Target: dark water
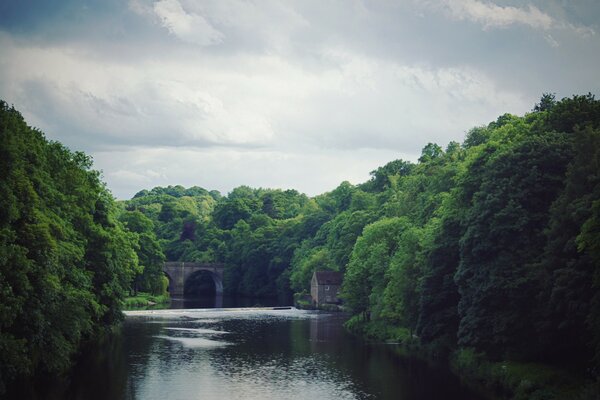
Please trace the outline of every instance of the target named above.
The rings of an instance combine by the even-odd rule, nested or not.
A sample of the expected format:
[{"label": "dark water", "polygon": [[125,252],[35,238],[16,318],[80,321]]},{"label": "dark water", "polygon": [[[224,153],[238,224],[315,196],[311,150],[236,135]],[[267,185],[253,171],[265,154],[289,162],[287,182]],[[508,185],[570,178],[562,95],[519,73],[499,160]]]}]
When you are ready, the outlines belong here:
[{"label": "dark water", "polygon": [[368,345],[346,333],[342,326],[344,315],[294,310],[273,310],[239,309],[235,310],[164,310],[131,312],[124,322],[121,333],[83,355],[68,383],[47,383],[43,393],[22,392],[23,398],[66,399],[269,399],[401,399],[405,400],[428,399],[474,399],[478,398],[461,387],[456,379],[444,369],[431,368],[419,360],[398,356],[390,345]]}]

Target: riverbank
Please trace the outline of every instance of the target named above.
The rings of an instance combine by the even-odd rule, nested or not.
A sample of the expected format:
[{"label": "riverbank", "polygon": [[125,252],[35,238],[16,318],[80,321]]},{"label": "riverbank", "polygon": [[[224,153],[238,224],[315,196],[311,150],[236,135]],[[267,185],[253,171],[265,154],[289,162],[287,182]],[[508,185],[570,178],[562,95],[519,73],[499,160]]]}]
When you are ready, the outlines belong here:
[{"label": "riverbank", "polygon": [[452,372],[466,385],[483,396],[491,400],[561,400],[565,399],[580,400],[600,400],[600,380],[586,379],[565,367],[529,362],[503,361],[493,362],[487,359],[485,355],[468,348],[452,350],[421,344],[418,338],[405,328],[391,326],[382,322],[365,322],[355,316],[347,321],[345,325],[346,329],[370,342],[381,342],[398,344],[403,352],[430,362],[446,363]]},{"label": "riverbank", "polygon": [[600,393],[598,382],[587,380],[565,367],[531,362],[503,361],[493,362],[487,359],[483,353],[477,353],[472,349],[463,349],[453,351],[449,361],[451,370],[457,374],[466,384],[476,389],[490,393],[494,398],[522,400],[531,399],[557,400],[568,399],[591,400],[599,399]]}]

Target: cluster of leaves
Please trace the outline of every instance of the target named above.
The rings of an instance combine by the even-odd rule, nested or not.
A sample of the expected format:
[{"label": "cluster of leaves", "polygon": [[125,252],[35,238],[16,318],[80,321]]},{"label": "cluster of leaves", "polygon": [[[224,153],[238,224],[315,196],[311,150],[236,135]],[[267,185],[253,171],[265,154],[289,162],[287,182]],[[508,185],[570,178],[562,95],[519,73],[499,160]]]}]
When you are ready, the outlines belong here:
[{"label": "cluster of leaves", "polygon": [[77,349],[81,340],[92,336],[119,320],[121,303],[133,277],[140,270],[136,250],[139,246],[136,235],[126,230],[117,218],[117,211],[112,197],[100,180],[98,172],[91,170],[91,160],[83,153],[70,151],[59,143],[47,141],[41,131],[28,127],[19,112],[0,101],[0,394],[5,384],[18,376],[31,374],[37,371],[58,373],[69,367],[72,355]]},{"label": "cluster of leaves", "polygon": [[129,288],[130,293],[136,296],[139,290],[152,295],[159,296],[167,296],[168,281],[164,274],[162,269],[165,258],[164,254],[154,231],[154,222],[138,210],[129,211],[120,209],[118,214],[118,218],[133,239],[134,249],[137,255],[138,265],[135,271],[135,275],[131,281]]}]

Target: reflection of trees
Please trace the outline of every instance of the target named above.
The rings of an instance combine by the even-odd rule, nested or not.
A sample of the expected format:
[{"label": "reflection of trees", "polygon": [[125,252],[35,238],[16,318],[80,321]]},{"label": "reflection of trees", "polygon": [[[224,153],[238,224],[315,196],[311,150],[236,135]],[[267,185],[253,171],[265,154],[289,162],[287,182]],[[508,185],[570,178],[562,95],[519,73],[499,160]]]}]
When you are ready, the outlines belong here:
[{"label": "reflection of trees", "polygon": [[129,363],[124,350],[126,340],[122,327],[117,333],[106,335],[97,343],[91,344],[86,347],[74,369],[70,384],[67,398],[86,400],[91,399],[125,399],[127,392],[132,392],[128,388]]},{"label": "reflection of trees", "polygon": [[[55,391],[56,395],[45,393],[44,399],[133,399],[148,393],[199,393],[198,389],[214,395],[238,394],[240,390],[250,390],[245,394],[259,395],[264,388],[274,395],[303,388],[322,393],[326,397],[350,393],[359,398],[369,395],[384,399],[453,398],[470,399],[447,370],[432,368],[422,361],[393,353],[389,344],[368,345],[347,333],[343,327],[344,316],[339,314],[298,319],[281,318],[257,314],[244,318],[228,319],[218,316],[217,320],[185,319],[148,321],[141,318],[132,318],[124,321],[121,334],[108,337],[100,343],[87,348],[73,375],[68,391]],[[163,335],[192,338],[202,337],[230,342],[229,346],[217,348],[193,348],[159,337]],[[166,331],[165,327],[192,328],[206,328],[228,332],[217,336],[187,331]]]}]

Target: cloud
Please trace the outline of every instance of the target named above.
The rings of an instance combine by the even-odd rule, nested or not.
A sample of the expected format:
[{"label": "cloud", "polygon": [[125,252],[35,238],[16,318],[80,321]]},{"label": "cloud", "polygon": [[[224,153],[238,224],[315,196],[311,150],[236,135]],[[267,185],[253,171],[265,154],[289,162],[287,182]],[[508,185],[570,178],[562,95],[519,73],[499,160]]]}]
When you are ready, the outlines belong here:
[{"label": "cloud", "polygon": [[446,0],[442,2],[455,18],[461,20],[465,19],[483,24],[485,28],[504,27],[514,24],[520,24],[527,25],[533,28],[548,30],[554,23],[553,18],[539,10],[538,8],[530,5],[526,8],[520,8],[509,6],[499,6],[493,3],[487,3],[475,0]]},{"label": "cloud", "polygon": [[[454,18],[458,20],[467,20],[483,25],[484,29],[501,28],[505,28],[512,25],[523,25],[535,29],[545,31],[553,29],[564,29],[572,31],[582,37],[588,37],[595,34],[595,31],[590,27],[576,25],[557,20],[533,5],[528,5],[523,7],[505,6],[501,6],[491,2],[475,0],[444,0],[439,3],[429,3],[430,7],[434,4],[436,8],[441,8]],[[549,39],[549,43],[554,47],[559,44],[553,39]]]},{"label": "cloud", "polygon": [[[308,80],[304,86],[306,99],[302,99],[284,112],[288,129],[294,132],[293,139],[301,138],[315,146],[343,149],[361,148],[382,149],[394,148],[417,153],[427,141],[447,143],[459,132],[464,132],[465,124],[471,126],[495,117],[493,110],[510,110],[527,109],[528,102],[519,95],[498,87],[487,75],[468,66],[438,67],[405,64],[389,60],[375,60],[365,55],[339,48],[323,48],[323,57],[331,68],[312,80],[316,84],[310,85]],[[286,114],[292,110],[303,110],[296,114]]]},{"label": "cloud", "polygon": [[[18,104],[25,105],[25,111],[35,123],[43,121],[54,130],[59,131],[62,124],[70,127],[61,135],[74,135],[71,145],[84,146],[88,150],[94,150],[94,141],[111,145],[139,145],[204,146],[225,145],[254,147],[263,145],[271,139],[273,131],[269,121],[261,110],[259,101],[249,104],[250,99],[235,92],[236,88],[226,84],[231,79],[240,81],[239,88],[243,88],[245,76],[234,71],[224,72],[219,64],[201,67],[201,58],[182,60],[141,61],[128,64],[106,61],[98,63],[86,53],[64,46],[42,47],[35,45],[23,46],[7,36],[0,36],[0,44],[7,57],[0,71],[0,89],[5,97]],[[262,87],[246,88],[258,96]],[[41,62],[44,66],[43,71],[38,68]]]},{"label": "cloud", "polygon": [[545,37],[547,42],[551,45],[549,46],[555,47],[553,48],[559,47],[560,44],[559,43],[557,40],[555,40],[553,36],[549,34],[548,33]]},{"label": "cloud", "polygon": [[[20,46],[8,37],[0,41],[7,54],[6,68],[0,71],[0,89],[16,102],[29,105],[25,110],[36,121],[42,121],[54,131],[66,130],[61,133],[70,145],[92,151],[105,147],[132,146],[214,147],[219,146],[252,148],[323,147],[338,149],[361,148],[386,149],[392,147],[417,153],[426,141],[449,141],[452,134],[463,132],[466,119],[470,125],[494,117],[497,111],[529,105],[518,96],[497,88],[485,74],[466,67],[440,68],[403,64],[389,60],[377,60],[344,48],[323,47],[319,50],[322,66],[308,69],[290,59],[277,55],[250,55],[212,58],[173,51],[167,59],[129,63],[111,62],[96,63],[86,54],[63,47]],[[40,62],[45,66],[43,73],[36,67]]]},{"label": "cloud", "polygon": [[[368,172],[397,157],[416,160],[427,141],[444,145],[451,140],[461,140],[468,128],[489,122],[504,112],[521,114],[529,110],[542,92],[556,92],[558,97],[598,90],[599,43],[584,23],[595,19],[557,4],[500,6],[488,1],[447,1],[423,8],[414,2],[354,2],[350,8],[344,0],[288,2],[264,0],[130,0],[128,8],[118,1],[90,3],[89,10],[64,2],[59,17],[38,12],[45,25],[14,21],[4,25],[0,16],[0,96],[23,112],[27,121],[75,150],[83,150],[93,155],[109,186],[119,198],[129,197],[142,188],[170,184],[198,185],[225,191],[242,184],[267,187],[293,187],[312,194],[331,189],[344,179],[357,183],[368,178]],[[523,28],[541,32],[522,41]],[[63,15],[82,15],[72,22]],[[456,19],[474,23],[455,23]]]},{"label": "cloud", "polygon": [[[391,150],[379,151],[366,149],[355,151],[336,151],[316,150],[306,154],[302,151],[258,150],[251,151],[240,149],[221,148],[203,149],[177,149],[165,147],[164,148],[122,149],[116,152],[98,152],[94,154],[94,166],[104,171],[104,178],[115,195],[121,198],[129,198],[142,188],[180,184],[187,187],[195,185],[227,193],[239,185],[287,189],[293,188],[310,195],[316,195],[333,189],[345,180],[355,184],[369,180],[369,172],[382,165],[382,160],[388,161],[398,158],[417,160],[412,155]],[[115,159],[120,160],[118,168],[114,167]]]},{"label": "cloud", "polygon": [[157,18],[161,25],[167,29],[172,34],[184,42],[204,46],[216,45],[222,43],[224,39],[223,33],[213,27],[202,14],[191,12],[187,12],[178,0],[160,0],[150,5],[137,0],[132,0],[129,5],[132,10],[140,14],[152,14]]}]

